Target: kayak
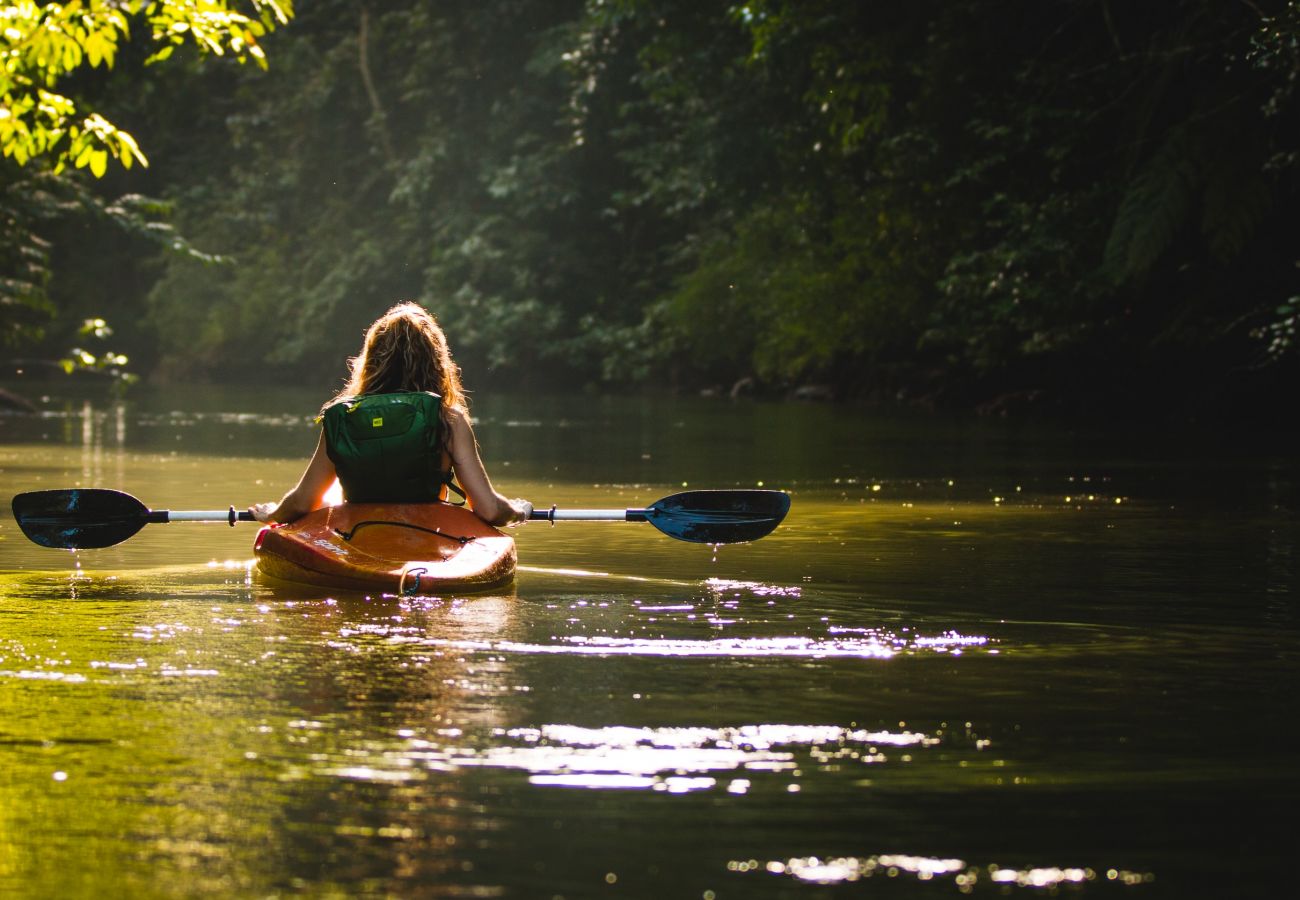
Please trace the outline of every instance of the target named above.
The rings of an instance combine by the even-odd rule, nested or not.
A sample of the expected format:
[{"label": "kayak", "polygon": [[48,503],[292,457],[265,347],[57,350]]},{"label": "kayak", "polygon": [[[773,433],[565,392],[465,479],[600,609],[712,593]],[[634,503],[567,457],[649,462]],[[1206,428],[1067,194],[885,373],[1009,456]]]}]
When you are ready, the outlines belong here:
[{"label": "kayak", "polygon": [[345,504],[319,509],[291,523],[261,528],[253,545],[259,572],[274,579],[308,585],[415,595],[490,590],[512,582],[517,562],[515,541],[464,508],[440,503],[400,504]]}]

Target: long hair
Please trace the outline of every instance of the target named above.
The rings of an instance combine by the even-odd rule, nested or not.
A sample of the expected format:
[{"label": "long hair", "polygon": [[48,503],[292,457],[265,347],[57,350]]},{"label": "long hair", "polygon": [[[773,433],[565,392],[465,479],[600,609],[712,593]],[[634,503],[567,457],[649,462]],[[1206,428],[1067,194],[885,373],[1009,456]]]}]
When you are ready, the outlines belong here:
[{"label": "long hair", "polygon": [[349,361],[350,375],[348,383],[334,400],[366,394],[418,391],[431,391],[441,396],[444,410],[456,407],[465,410],[468,406],[461,381],[459,368],[453,361],[444,332],[430,313],[415,302],[396,304],[369,327],[360,354]]}]

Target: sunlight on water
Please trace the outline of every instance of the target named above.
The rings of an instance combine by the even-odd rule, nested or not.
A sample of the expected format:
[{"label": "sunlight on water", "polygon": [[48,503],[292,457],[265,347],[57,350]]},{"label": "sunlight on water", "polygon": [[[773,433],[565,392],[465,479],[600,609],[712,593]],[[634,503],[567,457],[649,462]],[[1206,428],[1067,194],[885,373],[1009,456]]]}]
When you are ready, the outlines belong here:
[{"label": "sunlight on water", "polygon": [[1053,894],[1061,887],[1080,886],[1090,882],[1104,881],[1131,887],[1155,882],[1155,875],[1111,868],[1103,873],[1088,867],[1037,867],[1024,869],[1008,868],[993,864],[977,868],[960,859],[943,859],[897,854],[880,854],[862,857],[804,857],[764,862],[754,859],[728,862],[727,871],[742,873],[757,872],[793,878],[799,881],[825,885],[858,881],[875,877],[895,878],[909,876],[921,881],[949,878],[961,893],[968,894],[983,882],[1003,888],[1027,888],[1044,890]]},{"label": "sunlight on water", "polygon": [[730,592],[740,593],[745,592],[761,597],[780,597],[797,598],[801,596],[802,588],[798,586],[786,585],[765,584],[760,582],[744,581],[718,578],[707,578],[704,583],[711,591],[720,596]]},{"label": "sunlight on water", "polygon": [[[503,640],[491,641],[433,638],[407,633],[399,626],[374,625],[358,629],[343,629],[339,636],[345,638],[360,634],[382,635],[392,643],[412,643],[426,646],[487,653],[552,654],[615,656],[721,657],[799,657],[817,659],[835,657],[889,659],[901,654],[913,654],[921,651],[948,652],[958,656],[963,648],[985,646],[989,638],[954,634],[926,637],[907,637],[884,631],[870,637],[825,639],[797,637],[713,639],[709,640],[620,638],[597,636],[568,636],[547,644]],[[655,607],[652,611],[679,610],[683,607]],[[869,629],[852,629],[864,633]]]},{"label": "sunlight on water", "polygon": [[646,576],[616,573],[578,568],[552,568],[536,566],[520,565],[516,571],[521,575],[535,574],[539,575],[564,576],[581,579],[612,579],[625,582],[691,587],[695,582]]},{"label": "sunlight on water", "polygon": [[69,683],[82,683],[87,680],[85,676],[77,673],[65,673],[56,671],[28,670],[0,670],[0,678],[13,678],[35,680],[58,681]]},{"label": "sunlight on water", "polygon": [[[769,724],[728,727],[660,728],[617,726],[593,728],[555,723],[537,728],[494,729],[479,746],[465,741],[470,736],[458,729],[443,730],[435,739],[409,737],[402,748],[375,748],[364,751],[371,764],[324,768],[316,773],[357,780],[406,781],[425,777],[426,773],[473,766],[525,771],[531,783],[544,786],[598,789],[639,789],[683,793],[723,787],[728,794],[748,793],[758,772],[781,777],[780,790],[797,790],[805,769],[847,765],[875,766],[892,762],[894,751],[934,750],[945,742],[938,736],[909,731],[889,732],[821,725],[789,725]],[[975,750],[987,749],[988,741],[980,741]],[[719,773],[732,773],[732,777],[721,779]],[[898,761],[910,761],[904,753]]]}]

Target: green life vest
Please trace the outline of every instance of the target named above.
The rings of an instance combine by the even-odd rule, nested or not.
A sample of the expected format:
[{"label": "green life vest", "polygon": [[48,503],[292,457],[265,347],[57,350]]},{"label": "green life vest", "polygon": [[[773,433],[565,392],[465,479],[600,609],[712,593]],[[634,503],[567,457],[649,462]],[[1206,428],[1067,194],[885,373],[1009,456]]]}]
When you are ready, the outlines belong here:
[{"label": "green life vest", "polygon": [[404,392],[367,395],[339,400],[325,409],[322,415],[327,454],[334,465],[346,500],[350,502],[431,502],[440,500],[443,486],[451,483],[451,472],[442,467],[444,450],[439,439],[442,425],[440,416],[441,396],[430,392]]}]

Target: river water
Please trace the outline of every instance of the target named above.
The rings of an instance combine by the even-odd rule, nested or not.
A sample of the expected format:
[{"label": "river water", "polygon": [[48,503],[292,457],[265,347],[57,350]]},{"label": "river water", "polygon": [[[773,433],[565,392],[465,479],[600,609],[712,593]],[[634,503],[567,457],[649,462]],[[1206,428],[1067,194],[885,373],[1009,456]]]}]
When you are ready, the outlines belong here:
[{"label": "river water", "polygon": [[[521,566],[514,588],[493,595],[402,598],[286,588],[260,580],[251,566],[252,525],[153,524],[117,548],[73,554],[28,544],[6,507],[0,515],[0,894],[18,896],[275,896],[815,898],[845,896],[1281,896],[1297,878],[1292,812],[1300,796],[1296,765],[1298,486],[1295,448],[1263,449],[1249,437],[890,416],[837,406],[637,398],[487,396],[474,403],[482,452],[498,488],[541,505],[636,507],[683,488],[767,486],[793,495],[788,521],[761,542],[716,548],[678,543],[642,524],[533,523],[516,530]],[[321,397],[291,390],[138,388],[124,404],[51,392],[38,415],[0,415],[0,494],[77,485],[124,489],[155,508],[211,509],[275,498],[295,480],[316,439],[308,415]]]}]

